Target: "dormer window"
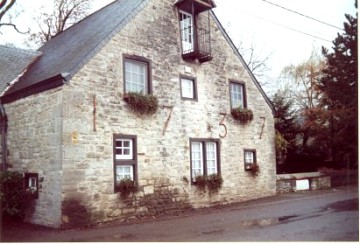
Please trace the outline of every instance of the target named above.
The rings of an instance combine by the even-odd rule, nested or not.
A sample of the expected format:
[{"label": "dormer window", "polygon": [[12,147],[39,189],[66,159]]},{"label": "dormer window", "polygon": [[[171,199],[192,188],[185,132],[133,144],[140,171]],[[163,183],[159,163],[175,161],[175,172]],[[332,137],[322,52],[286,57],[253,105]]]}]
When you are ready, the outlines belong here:
[{"label": "dormer window", "polygon": [[[180,32],[182,48],[182,56],[184,60],[197,60],[202,63],[212,60],[211,52],[210,33],[210,17],[208,11],[216,6],[212,0],[178,0],[175,4],[179,10],[179,16]],[[200,14],[207,11],[207,14]]]}]

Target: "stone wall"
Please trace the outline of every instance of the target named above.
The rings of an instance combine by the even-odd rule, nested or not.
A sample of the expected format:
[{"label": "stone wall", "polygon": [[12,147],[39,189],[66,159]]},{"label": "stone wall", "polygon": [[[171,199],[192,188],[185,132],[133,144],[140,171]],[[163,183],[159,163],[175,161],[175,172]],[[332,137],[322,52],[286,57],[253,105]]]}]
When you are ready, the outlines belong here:
[{"label": "stone wall", "polygon": [[53,227],[59,227],[61,223],[61,179],[62,173],[61,169],[62,153],[62,93],[60,89],[56,89],[19,100],[4,106],[8,117],[8,129],[7,144],[9,153],[8,158],[8,162],[11,168],[9,170],[39,174],[39,197],[36,201],[36,206],[35,211],[32,216],[27,216],[27,221],[42,225]]},{"label": "stone wall", "polygon": [[300,181],[306,180],[308,183],[308,189],[306,190],[314,190],[327,189],[331,187],[331,177],[327,175],[319,173],[320,172],[310,172],[312,173],[308,173],[286,174],[281,174],[277,175],[277,180],[276,184],[277,188],[276,190],[278,194],[289,192],[293,192],[298,191],[297,187],[297,183]]},{"label": "stone wall", "polygon": [[[201,64],[182,61],[178,17],[172,1],[156,0],[147,5],[121,32],[113,37],[72,79],[69,85],[64,86],[64,121],[63,200],[74,199],[80,203],[79,212],[85,207],[89,214],[88,222],[98,222],[160,215],[184,209],[201,207],[247,200],[275,194],[275,181],[274,122],[271,110],[214,22],[211,23],[213,61]],[[155,114],[146,116],[139,115],[131,111],[123,98],[123,54],[140,56],[151,60],[153,94],[159,98],[159,109]],[[211,195],[199,192],[190,182],[190,138],[214,138],[220,140],[221,171],[225,183],[218,194]],[[113,134],[137,135],[139,192],[124,201],[114,190],[113,146]],[[248,107],[254,111],[254,119],[250,124],[242,125],[232,119],[230,112],[229,89],[229,78],[245,82]],[[198,101],[181,100],[179,75],[188,75],[197,78]],[[255,178],[244,171],[243,149],[257,149],[257,157],[261,170],[261,175]],[[224,128],[218,124],[225,117],[220,113],[227,113],[224,122],[228,131],[225,138],[220,138],[219,134],[224,134]],[[71,225],[71,216],[63,214],[64,226]]]}]

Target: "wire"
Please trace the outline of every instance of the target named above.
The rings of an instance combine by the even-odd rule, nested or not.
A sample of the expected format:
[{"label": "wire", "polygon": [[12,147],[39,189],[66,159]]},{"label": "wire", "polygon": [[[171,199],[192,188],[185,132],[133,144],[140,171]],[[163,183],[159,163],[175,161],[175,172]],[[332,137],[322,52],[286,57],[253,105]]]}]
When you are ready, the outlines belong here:
[{"label": "wire", "polygon": [[290,12],[297,14],[301,16],[312,20],[323,24],[339,30],[343,30],[343,29],[328,23],[322,21],[309,16],[303,14],[293,10],[289,9],[277,4],[270,2],[266,0],[261,0],[264,2],[272,5],[283,9]]},{"label": "wire", "polygon": [[332,43],[332,41],[325,39],[321,37],[310,34],[309,33],[298,30],[291,27],[286,26],[278,23],[276,22],[271,21],[267,19],[254,15],[251,14],[243,11],[240,12],[242,12],[253,17],[257,18],[262,20],[273,24],[276,25],[280,26],[284,28],[289,29],[296,32],[312,37],[318,39],[328,42]]}]

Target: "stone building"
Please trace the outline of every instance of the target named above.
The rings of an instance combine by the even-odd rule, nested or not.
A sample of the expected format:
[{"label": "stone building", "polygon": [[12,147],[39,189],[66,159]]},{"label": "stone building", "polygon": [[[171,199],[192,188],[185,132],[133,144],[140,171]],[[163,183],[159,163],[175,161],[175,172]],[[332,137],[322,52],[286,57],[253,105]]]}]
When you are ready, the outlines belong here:
[{"label": "stone building", "polygon": [[[8,80],[1,98],[3,124],[7,128],[5,138],[6,156],[2,162],[10,165],[8,169],[24,172],[26,186],[36,190],[35,210],[26,219],[33,223],[58,228],[63,228],[109,221],[128,221],[197,208],[243,201],[276,194],[276,182],[273,109],[272,105],[213,12],[215,4],[212,0],[118,0],[99,10],[55,37],[39,49],[25,68],[19,68],[17,77]],[[221,188],[214,191],[210,187],[200,188],[200,178],[204,176],[221,176],[223,180]],[[138,189],[126,197],[122,197],[118,185],[128,178]],[[239,107],[244,108],[242,115],[249,116],[252,111],[252,120],[240,123],[230,111]],[[130,106],[131,94],[137,99],[144,95],[148,103],[135,106],[135,110]],[[252,175],[254,165],[259,165],[260,173],[256,176]],[[144,105],[153,105],[151,113],[144,113]]]}]

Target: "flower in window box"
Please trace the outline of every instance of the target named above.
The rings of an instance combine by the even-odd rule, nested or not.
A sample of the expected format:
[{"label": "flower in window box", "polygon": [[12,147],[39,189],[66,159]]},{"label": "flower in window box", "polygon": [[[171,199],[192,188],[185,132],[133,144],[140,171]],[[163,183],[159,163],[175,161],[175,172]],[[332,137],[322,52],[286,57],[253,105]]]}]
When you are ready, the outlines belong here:
[{"label": "flower in window box", "polygon": [[259,175],[260,173],[260,168],[258,164],[257,163],[254,163],[250,164],[250,165],[249,169],[247,169],[252,176],[255,177]]},{"label": "flower in window box", "polygon": [[240,107],[236,108],[233,108],[231,111],[231,115],[232,113],[233,118],[241,122],[241,123],[245,123],[249,122],[253,120],[253,114],[252,110]]},{"label": "flower in window box", "polygon": [[143,94],[140,92],[129,92],[124,96],[124,100],[128,103],[132,110],[137,112],[141,114],[152,114],[156,112],[158,107],[158,100],[154,95],[150,94]]},{"label": "flower in window box", "polygon": [[136,184],[133,180],[129,179],[121,179],[116,185],[116,190],[120,192],[121,197],[125,199],[126,198],[132,193],[134,194],[138,190]]}]

